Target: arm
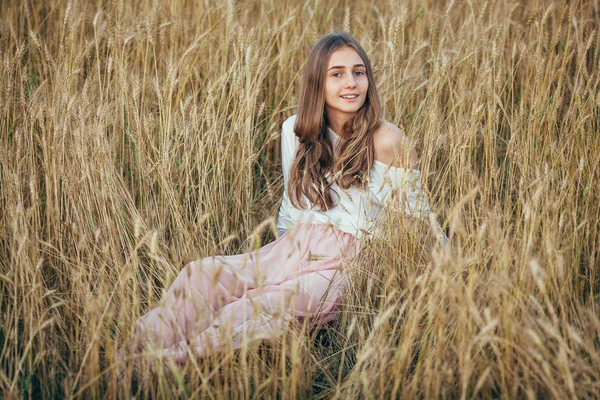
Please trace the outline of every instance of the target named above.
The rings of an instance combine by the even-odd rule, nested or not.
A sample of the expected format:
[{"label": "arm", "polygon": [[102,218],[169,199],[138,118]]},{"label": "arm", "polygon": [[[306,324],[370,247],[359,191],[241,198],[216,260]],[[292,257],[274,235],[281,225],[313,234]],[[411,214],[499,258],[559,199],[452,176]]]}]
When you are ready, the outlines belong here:
[{"label": "arm", "polygon": [[[448,244],[448,239],[434,215],[430,210],[429,200],[426,192],[422,189],[420,172],[418,168],[419,159],[413,145],[403,132],[393,124],[385,123],[378,129],[374,137],[375,158],[379,163],[375,169],[375,181],[380,183],[374,192],[379,201],[383,204],[394,199],[394,205],[399,207],[405,214],[430,223],[434,230],[439,230],[440,242],[444,245]],[[399,199],[395,198],[396,194],[400,195]]]},{"label": "arm", "polygon": [[282,127],[281,138],[281,154],[284,184],[284,188],[283,199],[279,211],[277,226],[278,232],[280,236],[287,231],[288,228],[293,225],[293,221],[290,215],[290,210],[292,206],[288,193],[288,186],[290,171],[294,160],[297,144],[297,139],[293,131],[295,116],[285,121]]}]

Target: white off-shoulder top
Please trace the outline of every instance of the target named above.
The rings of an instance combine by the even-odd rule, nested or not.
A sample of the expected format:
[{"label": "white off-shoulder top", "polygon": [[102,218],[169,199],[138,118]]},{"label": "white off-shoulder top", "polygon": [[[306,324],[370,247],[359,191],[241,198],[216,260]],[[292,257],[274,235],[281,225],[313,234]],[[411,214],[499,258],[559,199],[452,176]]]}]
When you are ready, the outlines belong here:
[{"label": "white off-shoulder top", "polygon": [[[288,192],[289,176],[299,142],[294,132],[294,127],[296,116],[294,115],[283,122],[281,137],[281,153],[285,190],[279,212],[277,226],[280,236],[297,222],[305,222],[331,224],[343,231],[351,234],[359,238],[377,234],[380,214],[383,207],[387,205],[420,219],[426,219],[430,212],[428,199],[426,195],[421,189],[420,171],[389,166],[376,160],[370,172],[370,181],[367,190],[352,187],[346,190],[342,189],[335,183],[331,184],[332,194],[337,206],[325,211],[312,207],[305,209],[295,208],[291,203]],[[334,148],[342,138],[332,130],[328,129]],[[308,205],[308,200],[303,197],[304,202]]]}]

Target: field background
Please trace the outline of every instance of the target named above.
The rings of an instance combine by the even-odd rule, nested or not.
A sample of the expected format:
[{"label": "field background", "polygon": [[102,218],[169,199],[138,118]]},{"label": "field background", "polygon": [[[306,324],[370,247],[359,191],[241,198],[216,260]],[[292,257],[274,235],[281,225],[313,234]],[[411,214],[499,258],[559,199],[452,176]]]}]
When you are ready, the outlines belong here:
[{"label": "field background", "polygon": [[[350,398],[598,398],[600,391],[600,128],[600,1],[553,1],[315,0],[265,1],[62,1],[0,0],[0,398],[198,397],[217,398],[305,397]],[[295,112],[304,60],[314,40],[332,30],[348,30],[364,45],[373,63],[386,119],[402,126],[417,147],[432,206],[452,242],[452,253],[424,250],[422,230],[410,230],[401,216],[393,215],[385,235],[365,248],[353,267],[358,269],[341,319],[322,330],[291,329],[281,342],[254,344],[192,362],[175,370],[163,366],[152,353],[144,354],[137,374],[130,363],[121,380],[112,356],[131,332],[133,321],[149,309],[187,261],[216,253],[234,254],[273,239],[272,224],[283,190],[279,153],[280,124]]]}]

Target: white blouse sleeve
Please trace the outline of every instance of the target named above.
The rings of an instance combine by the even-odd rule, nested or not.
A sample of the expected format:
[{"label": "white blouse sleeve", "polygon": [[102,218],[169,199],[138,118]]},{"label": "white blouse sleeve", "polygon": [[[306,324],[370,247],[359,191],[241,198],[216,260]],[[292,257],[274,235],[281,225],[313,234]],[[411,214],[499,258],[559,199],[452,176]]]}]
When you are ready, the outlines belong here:
[{"label": "white blouse sleeve", "polygon": [[294,115],[283,123],[281,135],[281,154],[284,183],[284,190],[283,199],[279,211],[277,225],[278,232],[280,236],[290,227],[292,226],[294,222],[290,215],[290,211],[293,206],[292,205],[288,193],[288,185],[290,172],[294,159],[298,143],[298,141],[293,130],[295,119]]},{"label": "white blouse sleeve", "polygon": [[[428,197],[426,193],[422,188],[420,171],[389,166],[375,160],[371,176],[370,190],[382,206],[387,205],[393,209],[419,219],[427,223],[430,213],[430,207]],[[436,219],[435,223],[440,230],[440,240],[442,244],[448,244],[448,239]]]}]

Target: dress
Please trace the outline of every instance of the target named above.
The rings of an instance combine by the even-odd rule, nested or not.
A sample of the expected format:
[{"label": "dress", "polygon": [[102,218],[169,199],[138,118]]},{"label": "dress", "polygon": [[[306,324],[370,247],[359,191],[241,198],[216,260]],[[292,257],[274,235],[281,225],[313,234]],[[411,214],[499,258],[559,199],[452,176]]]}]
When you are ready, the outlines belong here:
[{"label": "dress", "polygon": [[[289,321],[306,319],[310,324],[317,325],[336,319],[349,276],[345,266],[358,250],[362,238],[376,231],[377,218],[386,202],[393,193],[403,192],[404,200],[394,202],[402,205],[402,211],[424,218],[429,209],[426,197],[421,195],[419,171],[388,167],[380,163],[375,164],[371,171],[369,191],[355,189],[343,190],[333,184],[338,206],[326,212],[315,210],[298,210],[291,206],[287,190],[289,174],[298,143],[293,130],[295,115],[282,124],[282,164],[286,188],[278,219],[279,238],[253,252],[239,255],[209,257],[189,263],[179,274],[158,306],[135,322],[135,338],[138,346],[150,345],[162,350],[164,356],[185,363],[191,351],[202,357],[209,349],[217,349],[225,345],[237,348],[246,340],[278,338]],[[342,139],[330,130],[332,141],[336,143]]]},{"label": "dress", "polygon": [[[283,199],[279,212],[277,227],[281,234],[298,221],[309,221],[313,223],[333,224],[340,230],[351,234],[360,239],[366,236],[378,235],[381,210],[387,205],[399,211],[420,219],[426,219],[429,214],[429,203],[426,193],[421,190],[420,170],[392,167],[375,160],[370,172],[368,190],[364,191],[354,187],[347,189],[340,188],[335,182],[331,184],[332,194],[337,206],[327,211],[322,211],[315,209],[297,209],[292,206],[287,190],[290,172],[299,142],[293,131],[296,117],[295,115],[285,121],[282,128],[281,141],[282,165],[285,189]],[[343,139],[332,130],[328,129],[329,136],[335,148]]]}]

